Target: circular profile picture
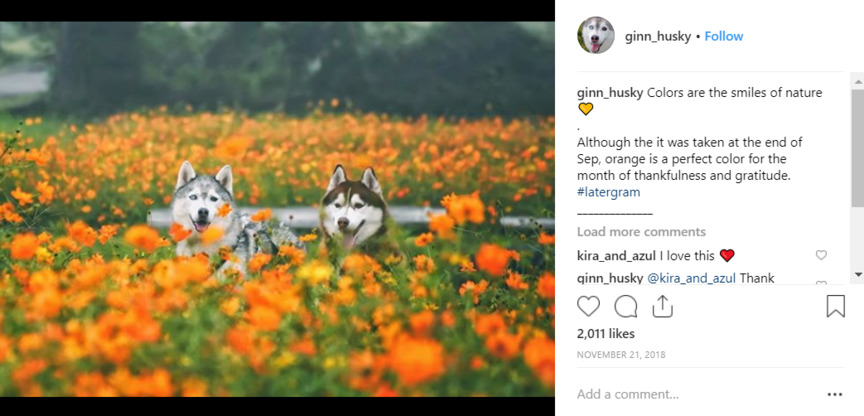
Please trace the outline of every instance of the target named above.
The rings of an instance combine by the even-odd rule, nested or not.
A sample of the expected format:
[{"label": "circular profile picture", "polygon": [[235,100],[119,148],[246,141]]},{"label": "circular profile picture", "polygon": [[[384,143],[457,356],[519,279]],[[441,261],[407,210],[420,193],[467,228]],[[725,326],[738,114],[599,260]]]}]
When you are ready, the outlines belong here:
[{"label": "circular profile picture", "polygon": [[614,39],[614,30],[609,21],[601,17],[590,17],[581,24],[578,30],[578,40],[582,48],[589,53],[593,54],[597,54],[605,52],[612,46]]}]

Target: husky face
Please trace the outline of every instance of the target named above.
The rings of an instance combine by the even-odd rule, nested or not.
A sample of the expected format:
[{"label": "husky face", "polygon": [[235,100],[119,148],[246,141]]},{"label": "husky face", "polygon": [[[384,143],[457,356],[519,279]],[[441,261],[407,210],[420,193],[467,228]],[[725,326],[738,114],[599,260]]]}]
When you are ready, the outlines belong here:
[{"label": "husky face", "polygon": [[[173,221],[182,225],[189,230],[193,230],[193,238],[206,231],[211,225],[217,226],[228,232],[236,220],[233,196],[233,177],[230,165],[223,166],[216,176],[202,175],[197,175],[189,162],[184,161],[179,172],[172,203]],[[232,213],[225,217],[218,217],[217,212],[226,202],[232,209]]]},{"label": "husky face", "polygon": [[351,248],[361,243],[381,231],[387,214],[387,209],[379,183],[372,168],[367,168],[364,172],[360,181],[351,181],[347,179],[344,169],[340,164],[336,166],[321,204],[321,226],[326,238],[341,237],[344,248]]},{"label": "husky face", "polygon": [[584,43],[590,53],[596,54],[604,52],[610,48],[614,39],[614,31],[610,23],[605,19],[601,17],[591,17],[584,22],[582,28],[582,35]]}]

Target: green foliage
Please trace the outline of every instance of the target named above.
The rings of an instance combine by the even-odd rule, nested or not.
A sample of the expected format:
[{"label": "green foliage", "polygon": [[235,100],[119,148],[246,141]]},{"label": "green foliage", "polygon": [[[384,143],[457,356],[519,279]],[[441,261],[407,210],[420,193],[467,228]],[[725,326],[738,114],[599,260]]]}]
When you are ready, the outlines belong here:
[{"label": "green foliage", "polygon": [[527,32],[520,24],[501,22],[462,22],[421,25],[405,23],[314,22],[242,22],[185,24],[162,22],[139,23],[65,22],[61,23],[20,25],[19,30],[57,51],[46,52],[55,62],[49,110],[63,114],[93,115],[166,104],[191,104],[200,109],[213,110],[226,106],[254,111],[283,110],[296,114],[305,113],[319,101],[335,98],[362,110],[406,115],[513,116],[554,114],[554,45]]}]

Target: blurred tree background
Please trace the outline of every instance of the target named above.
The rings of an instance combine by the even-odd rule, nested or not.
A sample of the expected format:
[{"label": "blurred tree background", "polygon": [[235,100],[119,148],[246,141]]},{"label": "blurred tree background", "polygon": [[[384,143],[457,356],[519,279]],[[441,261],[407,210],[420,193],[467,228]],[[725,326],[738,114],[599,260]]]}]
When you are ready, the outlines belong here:
[{"label": "blurred tree background", "polygon": [[[44,112],[75,115],[99,115],[157,105],[184,106],[188,103],[198,109],[213,110],[223,107],[235,107],[253,111],[278,110],[302,114],[322,100],[338,99],[343,107],[401,115],[514,116],[554,114],[554,23],[472,22],[435,23],[371,22],[0,22],[0,109],[15,112]],[[26,86],[2,84],[30,82],[10,76],[17,73],[45,74],[45,92],[35,88],[25,101],[4,91]]]}]

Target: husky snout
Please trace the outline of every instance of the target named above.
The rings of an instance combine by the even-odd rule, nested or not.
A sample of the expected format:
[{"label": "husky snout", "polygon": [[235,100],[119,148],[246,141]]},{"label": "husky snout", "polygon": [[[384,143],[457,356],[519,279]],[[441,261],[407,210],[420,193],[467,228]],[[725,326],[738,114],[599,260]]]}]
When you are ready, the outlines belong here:
[{"label": "husky snout", "polygon": [[209,210],[206,208],[199,208],[197,212],[197,218],[193,218],[193,224],[196,231],[200,232],[204,232],[209,227],[210,223],[210,219]]},{"label": "husky snout", "polygon": [[349,224],[349,220],[345,217],[341,217],[337,220],[337,224],[339,228],[340,229],[345,229]]},{"label": "husky snout", "polygon": [[592,43],[597,43],[599,40],[599,36],[595,35],[592,35],[590,39]]}]

